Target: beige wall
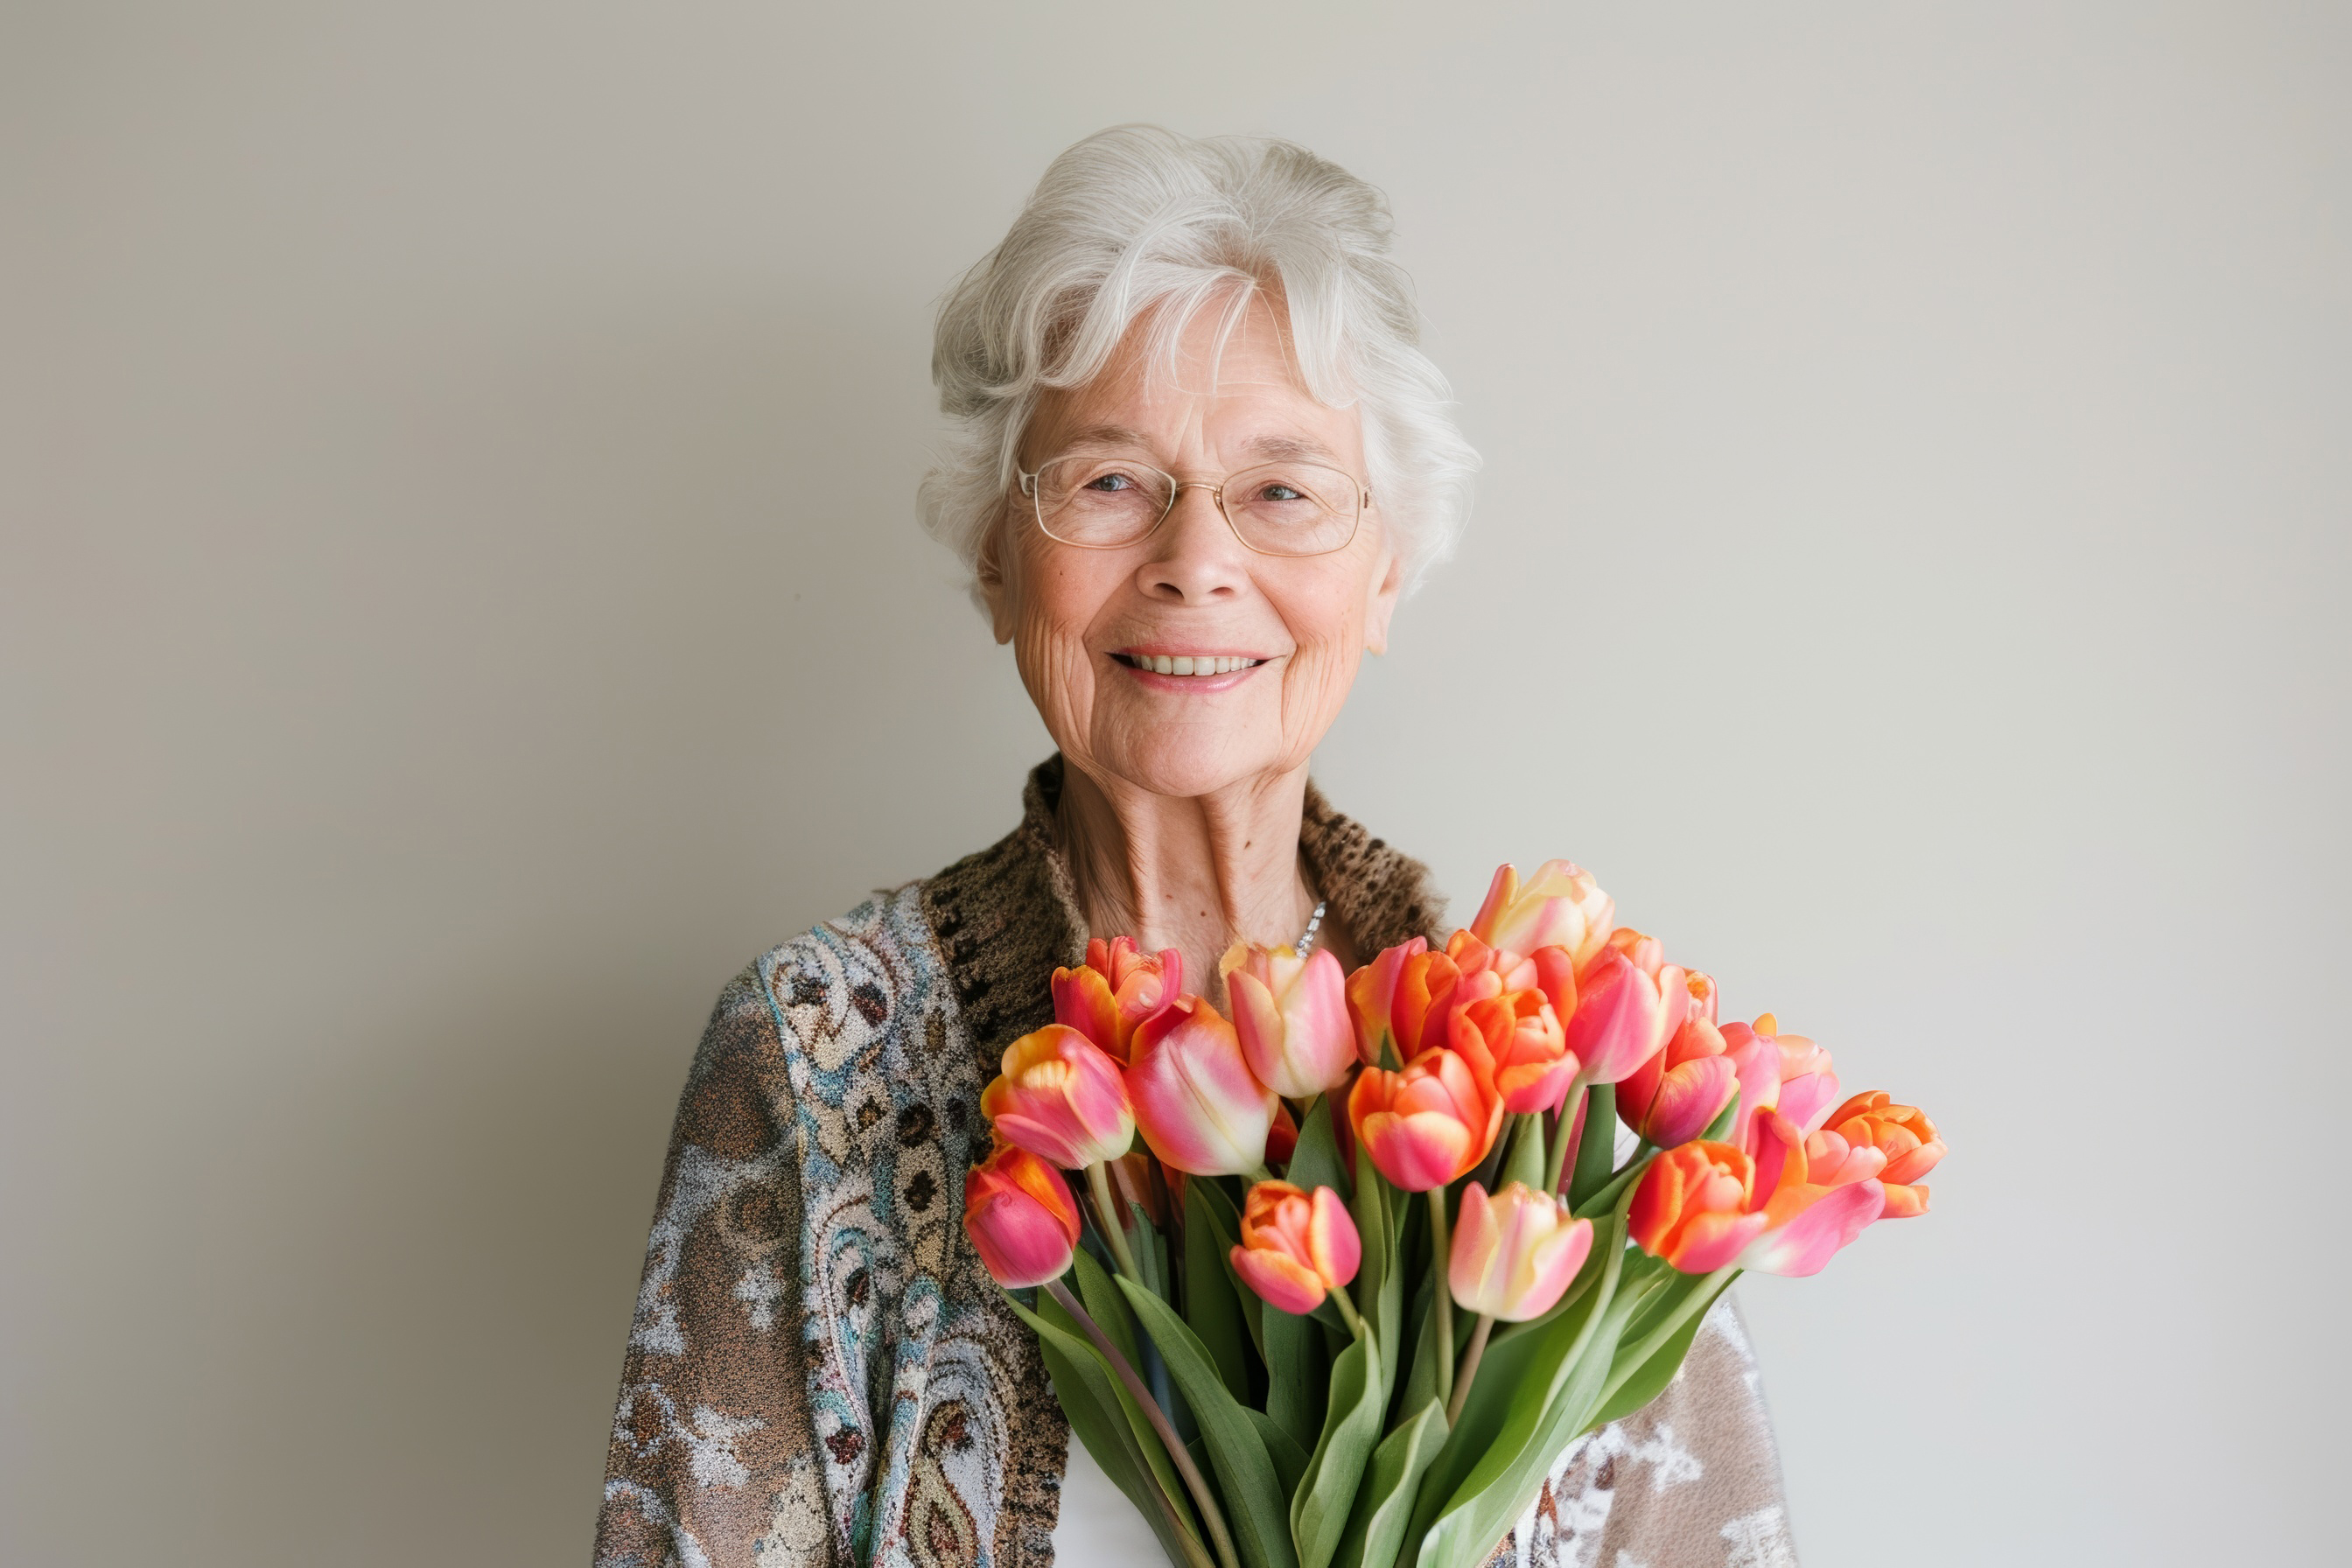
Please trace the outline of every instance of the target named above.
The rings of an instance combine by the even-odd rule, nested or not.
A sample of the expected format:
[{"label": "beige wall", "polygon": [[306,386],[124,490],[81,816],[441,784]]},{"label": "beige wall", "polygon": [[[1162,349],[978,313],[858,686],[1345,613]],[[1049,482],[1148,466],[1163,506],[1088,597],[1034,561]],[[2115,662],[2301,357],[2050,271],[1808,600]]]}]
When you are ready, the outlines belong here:
[{"label": "beige wall", "polygon": [[580,1563],[671,1103],[717,986],[760,948],[999,834],[1043,734],[910,508],[929,437],[928,312],[1062,145],[1117,120],[1295,135],[1384,186],[1487,474],[1463,556],[1411,605],[1319,763],[1332,794],[1474,898],[1495,860],[1569,854],[1598,868],[1627,917],[1840,1053],[1850,1077],[1924,1100],[1952,1139],[1934,1217],[1874,1236],[1817,1280],[1744,1285],[1787,1453],[1797,1538],[1813,1564],[2315,1563],[2339,1554],[2341,1166],[2343,914],[2352,44],[2342,7],[2259,5],[1475,6],[100,5],[0,7],[0,752],[5,1197],[0,1558],[13,1564]]}]

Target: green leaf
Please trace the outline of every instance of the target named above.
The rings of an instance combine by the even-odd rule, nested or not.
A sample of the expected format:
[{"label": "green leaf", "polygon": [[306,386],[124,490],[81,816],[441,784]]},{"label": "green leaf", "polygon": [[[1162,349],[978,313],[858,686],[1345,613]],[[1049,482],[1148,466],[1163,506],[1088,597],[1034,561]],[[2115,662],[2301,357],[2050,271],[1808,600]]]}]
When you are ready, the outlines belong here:
[{"label": "green leaf", "polygon": [[1204,1347],[1171,1309],[1131,1280],[1114,1281],[1126,1295],[1138,1319],[1157,1345],[1178,1388],[1191,1403],[1226,1505],[1233,1535],[1245,1568],[1298,1568],[1287,1527],[1286,1500],[1278,1489],[1277,1472],[1252,1422],[1224,1385]]},{"label": "green leaf", "polygon": [[1442,1408],[1433,1398],[1383,1440],[1374,1452],[1332,1568],[1392,1568],[1412,1513],[1420,1482],[1449,1436]]},{"label": "green leaf", "polygon": [[1310,1105],[1300,1125],[1297,1145],[1287,1167],[1286,1180],[1308,1192],[1320,1185],[1332,1186],[1344,1200],[1351,1196],[1351,1186],[1339,1155],[1336,1135],[1331,1120],[1334,1110],[1330,1094],[1322,1094]]},{"label": "green leaf", "polygon": [[1302,1568],[1328,1568],[1343,1535],[1365,1466],[1380,1438],[1384,1407],[1377,1342],[1368,1337],[1355,1339],[1334,1361],[1329,1384],[1328,1415],[1290,1508],[1290,1527]]},{"label": "green leaf", "polygon": [[1326,1413],[1328,1361],[1321,1325],[1311,1318],[1293,1315],[1267,1305],[1262,1315],[1262,1330],[1268,1379],[1266,1411],[1306,1450],[1318,1442]]},{"label": "green leaf", "polygon": [[1307,1467],[1309,1457],[1272,1418],[1260,1410],[1244,1405],[1244,1413],[1250,1420],[1274,1465],[1284,1496],[1293,1496]]},{"label": "green leaf", "polygon": [[1248,1338],[1235,1284],[1228,1272],[1226,1253],[1218,1247],[1216,1230],[1203,1194],[1210,1186],[1205,1181],[1186,1183],[1184,1313],[1188,1326],[1200,1337],[1227,1389],[1238,1402],[1247,1405],[1251,1396],[1245,1345]]},{"label": "green leaf", "polygon": [[[1144,1517],[1178,1568],[1213,1568],[1215,1559],[1202,1543],[1188,1490],[1157,1435],[1093,1345],[1057,1303],[1040,1292],[1042,1312],[1033,1312],[1007,1293],[1013,1309],[1037,1335],[1042,1354],[1064,1411],[1089,1453]],[[1146,1476],[1147,1468],[1178,1514],[1178,1525],[1172,1531]]]}]

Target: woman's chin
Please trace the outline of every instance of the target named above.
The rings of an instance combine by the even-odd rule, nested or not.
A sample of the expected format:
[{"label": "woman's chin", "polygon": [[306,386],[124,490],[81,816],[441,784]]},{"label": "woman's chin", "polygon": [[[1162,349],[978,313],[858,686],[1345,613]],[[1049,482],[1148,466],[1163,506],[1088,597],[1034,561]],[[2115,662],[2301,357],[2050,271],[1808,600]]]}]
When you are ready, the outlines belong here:
[{"label": "woman's chin", "polygon": [[1190,798],[1217,794],[1234,786],[1248,784],[1282,767],[1278,757],[1256,755],[1262,748],[1182,742],[1177,736],[1152,736],[1140,745],[1108,748],[1097,754],[1106,771],[1130,786],[1161,796]]}]

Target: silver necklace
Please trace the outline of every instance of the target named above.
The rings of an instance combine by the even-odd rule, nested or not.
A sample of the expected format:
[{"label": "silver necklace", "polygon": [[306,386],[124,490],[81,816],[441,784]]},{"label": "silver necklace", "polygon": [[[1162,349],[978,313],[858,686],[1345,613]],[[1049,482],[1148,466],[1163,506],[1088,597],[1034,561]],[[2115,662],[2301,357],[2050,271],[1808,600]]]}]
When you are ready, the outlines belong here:
[{"label": "silver necklace", "polygon": [[1327,905],[1326,901],[1318,900],[1306,929],[1295,945],[1294,951],[1302,959],[1309,954],[1318,936],[1320,924],[1325,915]]}]

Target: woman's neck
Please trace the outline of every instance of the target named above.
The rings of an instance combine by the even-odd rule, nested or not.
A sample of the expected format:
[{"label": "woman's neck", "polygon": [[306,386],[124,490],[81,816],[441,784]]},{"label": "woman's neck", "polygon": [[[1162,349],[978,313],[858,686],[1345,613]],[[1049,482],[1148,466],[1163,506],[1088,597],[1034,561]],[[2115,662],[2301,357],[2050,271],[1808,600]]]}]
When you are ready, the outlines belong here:
[{"label": "woman's neck", "polygon": [[1297,942],[1317,904],[1301,869],[1298,849],[1307,774],[1305,768],[1196,798],[1157,795],[1113,780],[1108,784],[1068,768],[1057,811],[1058,827],[1081,910],[1094,936],[1132,935],[1146,951],[1175,947],[1184,957],[1186,990],[1225,1005],[1216,961],[1235,939],[1276,945]]}]

